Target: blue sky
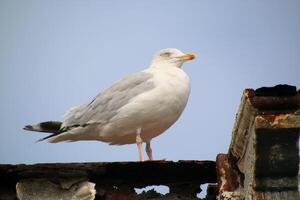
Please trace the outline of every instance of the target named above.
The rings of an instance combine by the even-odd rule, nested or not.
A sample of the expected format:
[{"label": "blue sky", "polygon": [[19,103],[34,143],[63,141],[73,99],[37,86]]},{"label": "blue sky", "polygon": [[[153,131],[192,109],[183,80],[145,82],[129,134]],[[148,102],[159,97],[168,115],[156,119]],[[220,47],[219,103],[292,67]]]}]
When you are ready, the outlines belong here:
[{"label": "blue sky", "polygon": [[142,70],[149,65],[153,53],[163,48],[174,47],[184,51],[195,51],[198,55],[198,60],[184,64],[184,69],[191,78],[191,95],[185,111],[177,123],[160,136],[151,141],[155,159],[180,160],[188,159],[205,160],[214,160],[218,153],[227,152],[231,137],[231,132],[243,89],[274,85],[282,83],[300,86],[300,1],[294,0],[283,1],[275,0],[252,0],[240,1],[236,0],[218,1],[209,0],[169,1],[45,1],[27,1],[1,0],[0,5],[0,120],[1,124],[0,163],[74,162],[93,161],[115,161],[138,160],[136,145],[112,146],[99,142],[83,142],[50,144],[46,142],[34,143],[46,134],[25,132],[21,129],[26,124],[49,120],[61,120],[64,113],[69,107],[87,102],[112,83],[126,75]]}]

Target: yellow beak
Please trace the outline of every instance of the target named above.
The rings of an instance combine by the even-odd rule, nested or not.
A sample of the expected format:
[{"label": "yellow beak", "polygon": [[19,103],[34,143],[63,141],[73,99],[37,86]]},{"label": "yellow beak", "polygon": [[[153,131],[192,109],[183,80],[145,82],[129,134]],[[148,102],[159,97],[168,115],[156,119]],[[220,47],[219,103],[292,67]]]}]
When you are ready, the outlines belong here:
[{"label": "yellow beak", "polygon": [[190,53],[186,53],[185,55],[177,57],[180,59],[184,61],[192,60],[196,58],[196,54],[192,52]]}]

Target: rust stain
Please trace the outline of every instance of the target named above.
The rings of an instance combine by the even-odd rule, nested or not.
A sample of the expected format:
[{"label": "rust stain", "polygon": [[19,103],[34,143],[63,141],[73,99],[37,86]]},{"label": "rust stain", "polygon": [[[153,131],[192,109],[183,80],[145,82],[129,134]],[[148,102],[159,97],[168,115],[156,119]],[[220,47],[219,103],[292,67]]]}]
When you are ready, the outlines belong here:
[{"label": "rust stain", "polygon": [[260,115],[262,116],[258,116],[260,117],[269,122],[269,123],[273,123],[274,119],[275,121],[276,115]]},{"label": "rust stain", "polygon": [[267,115],[260,115],[260,117],[264,119],[265,120],[266,120],[270,123],[274,124],[278,124],[280,120],[283,120],[287,118],[288,116],[288,114],[271,114]]},{"label": "rust stain", "polygon": [[226,154],[219,154],[217,157],[217,170],[218,176],[219,192],[221,193],[224,191],[234,191],[238,188],[239,184],[239,180],[237,172],[232,168],[228,161],[228,158]]},{"label": "rust stain", "polygon": [[244,90],[244,92],[245,96],[249,98],[253,98],[255,95],[255,91],[252,89],[247,88],[247,89]]},{"label": "rust stain", "polygon": [[271,114],[267,115],[261,115],[257,117],[261,118],[266,121],[272,126],[274,126],[278,125],[284,120],[289,117],[289,114]]},{"label": "rust stain", "polygon": [[278,114],[277,116],[276,114],[274,121],[273,120],[273,125],[279,124],[280,122],[281,121],[286,119],[289,115],[287,114]]}]

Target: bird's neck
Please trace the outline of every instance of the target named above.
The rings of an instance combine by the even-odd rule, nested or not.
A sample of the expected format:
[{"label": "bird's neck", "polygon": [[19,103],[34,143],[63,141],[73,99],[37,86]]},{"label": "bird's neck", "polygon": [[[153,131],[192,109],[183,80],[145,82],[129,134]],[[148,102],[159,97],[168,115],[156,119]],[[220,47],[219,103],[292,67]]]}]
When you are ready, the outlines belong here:
[{"label": "bird's neck", "polygon": [[165,62],[164,62],[152,62],[149,68],[155,68],[164,69],[177,68],[181,68],[182,64],[182,63]]}]

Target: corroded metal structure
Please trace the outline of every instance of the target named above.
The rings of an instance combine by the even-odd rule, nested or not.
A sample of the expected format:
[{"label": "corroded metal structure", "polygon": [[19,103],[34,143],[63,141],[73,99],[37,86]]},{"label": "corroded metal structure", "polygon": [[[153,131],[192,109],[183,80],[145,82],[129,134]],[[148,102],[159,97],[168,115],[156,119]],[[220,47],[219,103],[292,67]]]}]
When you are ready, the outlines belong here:
[{"label": "corroded metal structure", "polygon": [[[206,183],[216,183],[215,161],[180,161],[176,162],[168,161],[147,161],[145,162],[115,162],[93,163],[65,163],[22,165],[0,165],[0,172],[1,188],[7,188],[0,195],[6,195],[7,198],[14,199],[16,192],[23,197],[28,197],[22,199],[30,199],[37,195],[45,197],[42,199],[57,199],[61,198],[68,199],[92,199],[93,195],[97,199],[149,199],[150,197],[164,199],[196,199],[196,195],[200,190],[200,185]],[[137,195],[134,188],[141,188],[152,185],[165,185],[169,187],[170,191],[168,195],[164,196],[153,191]],[[90,185],[95,183],[95,187]]]},{"label": "corroded metal structure", "polygon": [[285,85],[279,85],[271,88],[260,88],[256,90],[246,89],[243,94],[233,130],[231,143],[229,149],[228,154],[221,154],[217,156],[217,168],[219,184],[219,199],[274,200],[299,200],[298,184],[299,156],[300,111],[300,92],[296,90],[296,87]]}]

